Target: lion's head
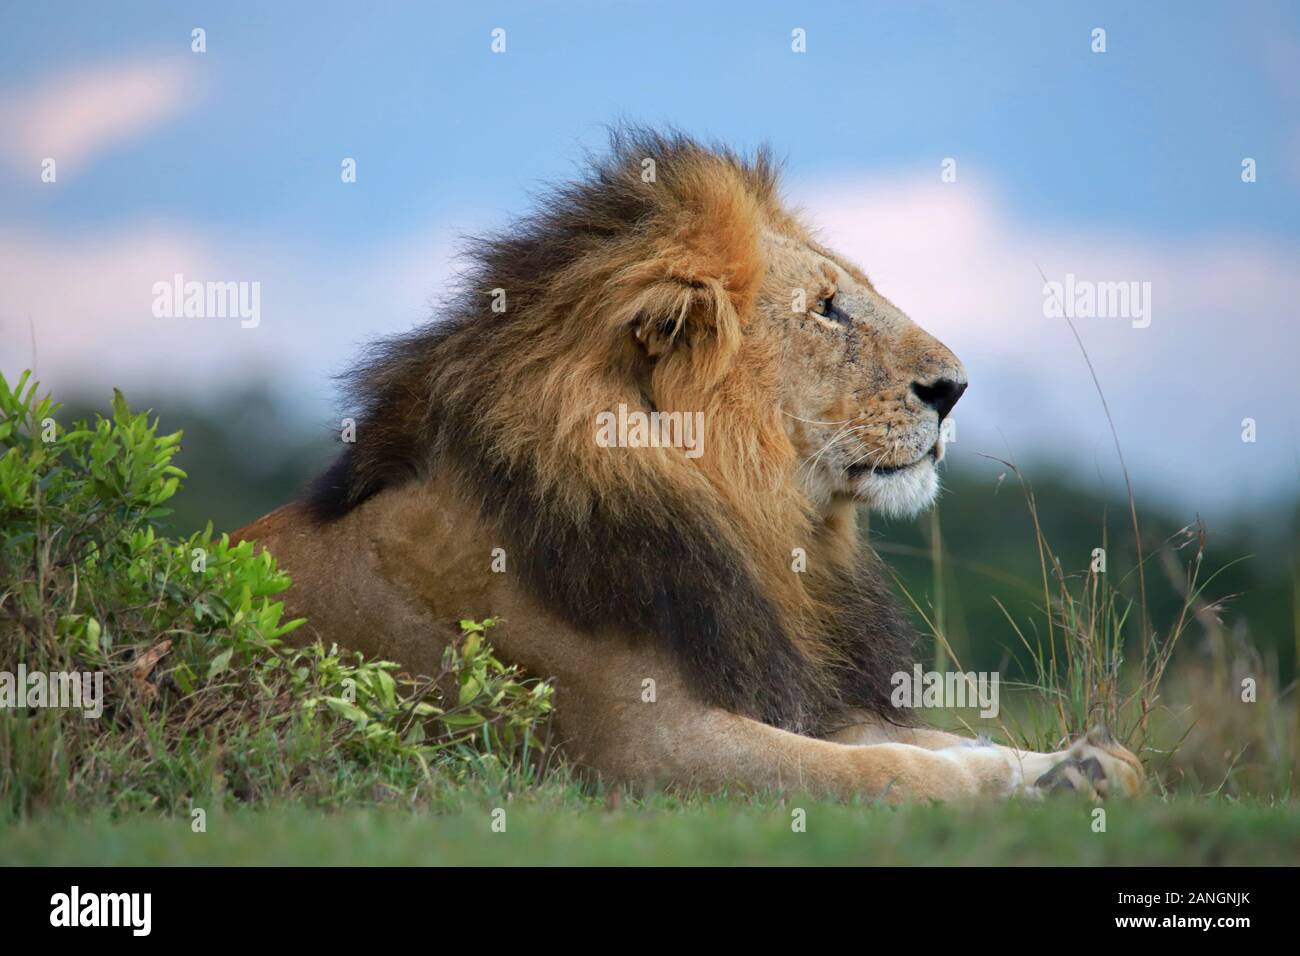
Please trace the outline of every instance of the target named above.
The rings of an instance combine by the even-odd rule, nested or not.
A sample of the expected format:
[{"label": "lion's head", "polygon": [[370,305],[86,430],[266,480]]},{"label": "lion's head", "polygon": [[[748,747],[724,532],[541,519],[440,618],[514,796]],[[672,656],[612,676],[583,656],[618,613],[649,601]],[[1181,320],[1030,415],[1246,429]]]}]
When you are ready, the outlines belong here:
[{"label": "lion's head", "polygon": [[[465,287],[446,315],[423,329],[378,345],[352,378],[359,419],[356,440],[314,487],[309,503],[320,520],[331,520],[370,497],[443,469],[477,503],[496,544],[504,543],[526,588],[586,631],[648,633],[676,654],[702,693],[724,706],[794,730],[826,729],[854,707],[888,714],[889,674],[909,665],[910,629],[891,598],[872,553],[858,541],[854,509],[861,502],[891,513],[913,513],[935,497],[940,423],[966,385],[956,358],[877,293],[859,269],[817,243],[777,196],[775,168],[763,152],[751,161],[680,136],[625,129],[585,179],[552,192],[535,214],[495,236],[473,241]],[[663,423],[641,431],[601,429],[615,416]]]},{"label": "lion's head", "polygon": [[801,463],[798,478],[809,499],[821,507],[839,496],[849,495],[887,514],[910,515],[933,502],[938,486],[936,467],[943,454],[940,425],[966,387],[965,373],[955,356],[877,292],[859,268],[811,239],[804,230],[787,219],[779,226],[763,230],[760,242],[769,269],[760,289],[751,338],[780,342],[779,403],[790,440]]}]

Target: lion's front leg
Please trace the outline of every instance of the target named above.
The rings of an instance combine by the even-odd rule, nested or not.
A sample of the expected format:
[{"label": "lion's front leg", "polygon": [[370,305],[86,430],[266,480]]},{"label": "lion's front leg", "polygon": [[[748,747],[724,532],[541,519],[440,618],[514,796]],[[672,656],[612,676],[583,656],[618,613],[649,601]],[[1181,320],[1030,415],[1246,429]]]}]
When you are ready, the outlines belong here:
[{"label": "lion's front leg", "polygon": [[[584,654],[567,663],[552,652],[549,667],[557,679],[556,716],[558,735],[571,759],[598,771],[606,780],[686,789],[809,792],[835,797],[879,799],[889,802],[1004,798],[1026,790],[1026,773],[1045,773],[1050,767],[1027,766],[1010,749],[953,738],[957,746],[925,746],[920,743],[885,739],[863,746],[795,734],[705,703],[690,692],[670,659],[630,644],[607,646],[603,668],[591,669]],[[644,690],[652,677],[653,695]]]},{"label": "lion's front leg", "polygon": [[960,746],[934,750],[898,742],[856,746],[794,734],[724,710],[695,704],[687,707],[660,707],[651,720],[621,721],[605,712],[595,747],[578,747],[579,760],[597,769],[604,777],[631,782],[688,789],[805,792],[842,798],[860,797],[892,803],[920,800],[945,801],[1010,797],[1026,789],[1025,768],[1008,749],[966,741]]},{"label": "lion's front leg", "polygon": [[981,747],[995,748],[1018,767],[1017,791],[1030,795],[1064,792],[1078,792],[1090,797],[1131,796],[1142,790],[1145,774],[1138,758],[1117,742],[1104,727],[1096,727],[1065,750],[1049,753],[1039,753],[987,743],[930,728],[897,726],[865,716],[859,721],[828,736],[831,741],[859,746],[874,746],[889,742],[902,743],[940,752]]}]

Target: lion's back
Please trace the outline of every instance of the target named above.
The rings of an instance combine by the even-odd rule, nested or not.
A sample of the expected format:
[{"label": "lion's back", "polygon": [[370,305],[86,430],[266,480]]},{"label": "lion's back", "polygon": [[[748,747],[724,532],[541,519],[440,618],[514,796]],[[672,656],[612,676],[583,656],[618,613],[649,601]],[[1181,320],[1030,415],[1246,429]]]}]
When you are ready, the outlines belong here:
[{"label": "lion's back", "polygon": [[422,484],[385,492],[335,521],[322,522],[302,503],[287,504],[233,533],[234,540],[252,540],[271,554],[293,583],[283,595],[287,616],[308,618],[308,624],[292,634],[300,644],[317,639],[374,657],[395,660],[414,673],[431,673],[437,668],[446,639],[455,633],[455,622],[464,617],[484,617],[491,613],[491,547],[461,502],[447,498],[430,502],[436,491]]}]

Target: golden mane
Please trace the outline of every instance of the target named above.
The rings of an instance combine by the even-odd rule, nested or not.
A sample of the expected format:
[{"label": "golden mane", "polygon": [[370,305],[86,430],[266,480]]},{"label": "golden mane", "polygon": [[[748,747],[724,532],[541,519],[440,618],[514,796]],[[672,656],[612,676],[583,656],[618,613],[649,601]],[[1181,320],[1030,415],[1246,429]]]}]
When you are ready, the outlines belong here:
[{"label": "golden mane", "polygon": [[[623,128],[581,181],[554,190],[532,215],[499,234],[471,241],[469,271],[457,303],[442,320],[374,346],[349,378],[358,426],[355,440],[314,486],[307,500],[317,521],[331,521],[384,489],[445,471],[466,491],[505,542],[525,585],[557,613],[587,632],[628,631],[658,641],[676,656],[701,695],[722,707],[798,732],[825,732],[856,708],[899,719],[888,700],[891,674],[910,665],[911,634],[870,551],[860,547],[851,516],[828,521],[813,513],[795,478],[797,462],[774,399],[779,356],[741,348],[766,272],[759,234],[767,228],[807,241],[801,226],[779,205],[775,165],[763,150],[752,161],[679,135]],[[704,413],[709,453],[693,461],[674,448],[611,451],[594,441],[596,415],[623,405],[648,411]],[[791,572],[793,548],[809,554],[808,573]]]}]

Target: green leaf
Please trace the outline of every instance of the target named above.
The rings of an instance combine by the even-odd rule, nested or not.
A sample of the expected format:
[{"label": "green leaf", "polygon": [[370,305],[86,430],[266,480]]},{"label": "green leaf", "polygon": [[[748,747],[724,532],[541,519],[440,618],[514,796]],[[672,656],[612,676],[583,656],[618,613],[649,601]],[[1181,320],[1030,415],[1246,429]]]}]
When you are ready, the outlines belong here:
[{"label": "green leaf", "polygon": [[93,616],[86,619],[84,642],[87,650],[93,653],[99,652],[102,629],[100,623]]},{"label": "green leaf", "polygon": [[326,697],[325,701],[330,710],[342,717],[360,726],[365,726],[370,718],[361,708],[341,698],[335,697]]},{"label": "green leaf", "polygon": [[234,648],[228,648],[213,658],[209,665],[207,676],[209,680],[228,669],[230,663],[234,652]]}]

